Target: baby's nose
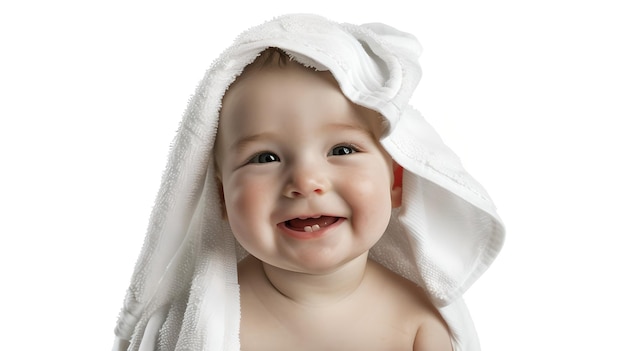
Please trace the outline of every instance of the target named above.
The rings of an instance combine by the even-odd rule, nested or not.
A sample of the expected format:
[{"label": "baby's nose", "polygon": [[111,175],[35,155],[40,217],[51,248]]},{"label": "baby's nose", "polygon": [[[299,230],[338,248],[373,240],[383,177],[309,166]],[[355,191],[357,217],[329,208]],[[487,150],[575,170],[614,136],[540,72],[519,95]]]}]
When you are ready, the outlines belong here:
[{"label": "baby's nose", "polygon": [[291,170],[291,174],[284,189],[284,195],[291,198],[306,197],[314,194],[321,195],[327,192],[330,188],[330,182],[325,170],[320,167],[310,166],[296,166]]}]

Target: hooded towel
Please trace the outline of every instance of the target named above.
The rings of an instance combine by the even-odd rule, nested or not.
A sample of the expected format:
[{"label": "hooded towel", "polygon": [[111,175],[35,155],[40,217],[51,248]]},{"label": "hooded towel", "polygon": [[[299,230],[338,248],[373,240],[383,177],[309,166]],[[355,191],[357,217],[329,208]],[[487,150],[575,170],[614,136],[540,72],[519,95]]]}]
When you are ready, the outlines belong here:
[{"label": "hooded towel", "polygon": [[237,262],[247,254],[236,242],[226,221],[222,218],[219,195],[214,182],[212,153],[222,98],[230,84],[267,47],[278,47],[305,66],[332,73],[345,96],[355,103],[379,112],[385,119],[386,131],[381,139],[382,147],[404,168],[402,206],[393,213],[389,226],[381,239],[370,251],[371,258],[423,288],[450,328],[455,351],[479,351],[479,342],[461,296],[489,266],[497,255],[503,243],[504,228],[487,193],[464,169],[459,160],[418,112],[408,103],[422,74],[417,60],[422,49],[415,37],[383,24],[339,24],[314,15],[286,15],[247,30],[213,63],[191,99],[174,142],[150,219],[147,234],[118,320],[114,350],[239,350],[239,287],[237,281]]}]

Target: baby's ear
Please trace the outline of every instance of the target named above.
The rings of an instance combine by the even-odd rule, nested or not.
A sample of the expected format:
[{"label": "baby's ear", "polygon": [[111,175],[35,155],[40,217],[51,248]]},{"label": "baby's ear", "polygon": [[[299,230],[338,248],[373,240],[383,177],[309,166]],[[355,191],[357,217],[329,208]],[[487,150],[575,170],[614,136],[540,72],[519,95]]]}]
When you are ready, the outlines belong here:
[{"label": "baby's ear", "polygon": [[395,208],[400,207],[402,203],[402,193],[403,171],[404,171],[402,167],[393,160],[393,183],[391,191],[391,195],[392,207]]}]

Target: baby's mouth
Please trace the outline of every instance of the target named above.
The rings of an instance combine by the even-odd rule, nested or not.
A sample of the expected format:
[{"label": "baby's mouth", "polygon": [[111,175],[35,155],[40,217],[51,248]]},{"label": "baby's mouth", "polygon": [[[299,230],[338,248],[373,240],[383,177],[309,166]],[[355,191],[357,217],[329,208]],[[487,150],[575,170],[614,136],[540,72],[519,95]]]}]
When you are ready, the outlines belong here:
[{"label": "baby's mouth", "polygon": [[286,227],[290,229],[295,231],[308,232],[314,232],[326,227],[335,223],[340,219],[339,217],[325,216],[320,216],[313,218],[295,218],[284,222]]}]

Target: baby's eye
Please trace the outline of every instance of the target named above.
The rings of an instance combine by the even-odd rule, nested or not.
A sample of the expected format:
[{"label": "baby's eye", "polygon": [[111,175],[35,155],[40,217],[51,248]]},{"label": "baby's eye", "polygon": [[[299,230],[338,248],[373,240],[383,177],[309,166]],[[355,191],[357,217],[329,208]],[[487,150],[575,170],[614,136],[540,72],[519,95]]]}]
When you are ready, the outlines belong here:
[{"label": "baby's eye", "polygon": [[330,150],[329,156],[337,156],[346,155],[358,152],[357,148],[355,146],[351,145],[337,145]]},{"label": "baby's eye", "polygon": [[261,152],[252,157],[249,161],[249,163],[263,163],[276,162],[280,161],[279,157],[275,154],[271,152]]}]

